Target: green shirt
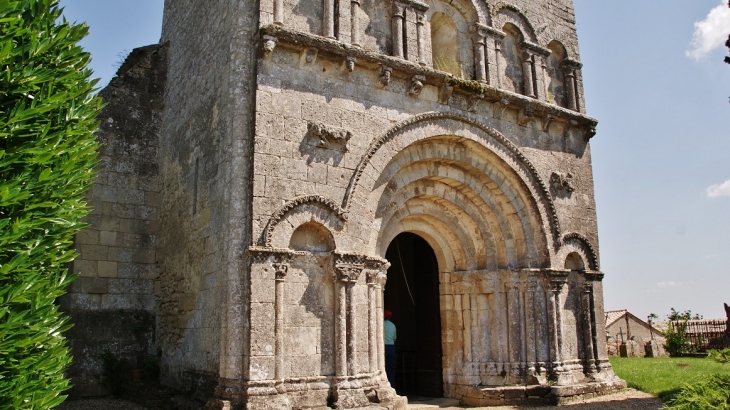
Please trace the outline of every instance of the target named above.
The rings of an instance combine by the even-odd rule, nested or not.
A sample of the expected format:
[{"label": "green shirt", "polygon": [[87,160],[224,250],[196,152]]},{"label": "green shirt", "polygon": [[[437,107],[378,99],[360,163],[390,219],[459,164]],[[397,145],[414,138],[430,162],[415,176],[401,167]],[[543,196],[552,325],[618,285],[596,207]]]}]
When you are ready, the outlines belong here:
[{"label": "green shirt", "polygon": [[384,322],[384,345],[394,345],[396,338],[396,327],[390,320],[386,319]]}]

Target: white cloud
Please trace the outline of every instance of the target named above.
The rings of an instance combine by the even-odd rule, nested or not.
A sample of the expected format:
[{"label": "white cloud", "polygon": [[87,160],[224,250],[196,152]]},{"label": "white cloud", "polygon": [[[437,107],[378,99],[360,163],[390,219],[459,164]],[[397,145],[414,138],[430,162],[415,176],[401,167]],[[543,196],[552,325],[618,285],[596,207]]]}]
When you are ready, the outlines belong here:
[{"label": "white cloud", "polygon": [[715,198],[725,196],[730,196],[730,180],[726,180],[726,181],[720,184],[716,184],[709,186],[706,190],[706,194],[708,198]]},{"label": "white cloud", "polygon": [[730,33],[730,9],[726,0],[721,0],[721,5],[716,7],[711,10],[704,20],[700,21],[694,23],[694,31],[690,50],[686,50],[686,56],[694,59],[699,60],[706,56],[715,49],[724,45]]}]

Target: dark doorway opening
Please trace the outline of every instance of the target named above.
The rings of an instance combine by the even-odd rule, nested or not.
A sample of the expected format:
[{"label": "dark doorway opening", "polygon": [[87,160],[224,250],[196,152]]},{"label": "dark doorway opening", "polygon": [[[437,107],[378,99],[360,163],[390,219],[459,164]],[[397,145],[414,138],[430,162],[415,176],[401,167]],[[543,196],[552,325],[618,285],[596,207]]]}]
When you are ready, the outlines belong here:
[{"label": "dark doorway opening", "polygon": [[386,253],[386,259],[391,263],[384,292],[384,307],[394,312],[392,321],[397,327],[396,349],[398,353],[395,388],[401,394],[434,397],[443,397],[442,351],[438,264],[433,250],[427,242],[417,235],[410,233],[401,233],[391,243]]}]

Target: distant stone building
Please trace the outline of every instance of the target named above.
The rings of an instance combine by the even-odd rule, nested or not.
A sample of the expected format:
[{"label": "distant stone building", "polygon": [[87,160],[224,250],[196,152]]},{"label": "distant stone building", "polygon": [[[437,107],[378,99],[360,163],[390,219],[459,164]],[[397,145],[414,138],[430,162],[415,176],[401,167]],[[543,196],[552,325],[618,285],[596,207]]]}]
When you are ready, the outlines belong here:
[{"label": "distant stone building", "polygon": [[630,339],[636,337],[646,340],[663,337],[660,330],[634,315],[627,310],[605,311],[605,324],[608,337],[621,341]]},{"label": "distant stone building", "polygon": [[73,264],[81,276],[61,303],[77,325],[68,333],[76,359],[72,373],[77,396],[101,392],[98,355],[105,350],[128,358],[136,367],[159,356],[162,382],[192,391],[212,408],[403,407],[406,398],[399,397],[384,376],[382,309],[394,310],[399,354],[413,356],[415,388],[420,395],[452,397],[474,406],[537,401],[560,403],[625,387],[607,362],[602,289],[589,139],[595,134],[596,120],[586,115],[572,0],[469,1],[277,0],[218,2],[166,1],[161,44],[135,50],[102,95],[108,104],[101,117],[99,178],[89,197],[94,211],[76,241],[81,256]]}]

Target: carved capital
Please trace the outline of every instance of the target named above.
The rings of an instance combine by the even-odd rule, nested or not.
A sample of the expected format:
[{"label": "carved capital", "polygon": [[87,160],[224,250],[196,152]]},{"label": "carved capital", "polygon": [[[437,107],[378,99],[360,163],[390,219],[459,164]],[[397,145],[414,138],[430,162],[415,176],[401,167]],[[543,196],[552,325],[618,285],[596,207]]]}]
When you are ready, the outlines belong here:
[{"label": "carved capital", "polygon": [[360,264],[340,263],[335,263],[335,282],[351,283],[355,283],[359,280],[360,275],[364,269],[364,265]]},{"label": "carved capital", "polygon": [[429,5],[425,3],[416,0],[412,0],[410,4],[411,7],[418,13],[424,13],[429,10]]},{"label": "carved capital", "polygon": [[289,265],[288,263],[274,263],[272,265],[275,271],[275,280],[278,281],[283,281],[288,273]]},{"label": "carved capital", "polygon": [[572,181],[573,177],[569,172],[565,174],[557,172],[553,172],[550,179],[551,185],[555,191],[563,191],[567,193],[574,192],[575,189]]},{"label": "carved capital", "polygon": [[393,4],[393,17],[404,18],[405,14],[406,4],[398,1],[394,1]]},{"label": "carved capital", "polygon": [[263,48],[265,52],[269,53],[273,52],[275,48],[278,41],[278,38],[273,36],[268,35],[264,35],[263,38]]},{"label": "carved capital", "polygon": [[566,286],[569,272],[558,271],[554,271],[549,273],[548,280],[550,288],[550,291],[556,293],[560,293],[565,285]]},{"label": "carved capital", "polygon": [[412,78],[408,91],[408,94],[415,97],[419,95],[423,88],[426,80],[425,76],[417,75]]}]

